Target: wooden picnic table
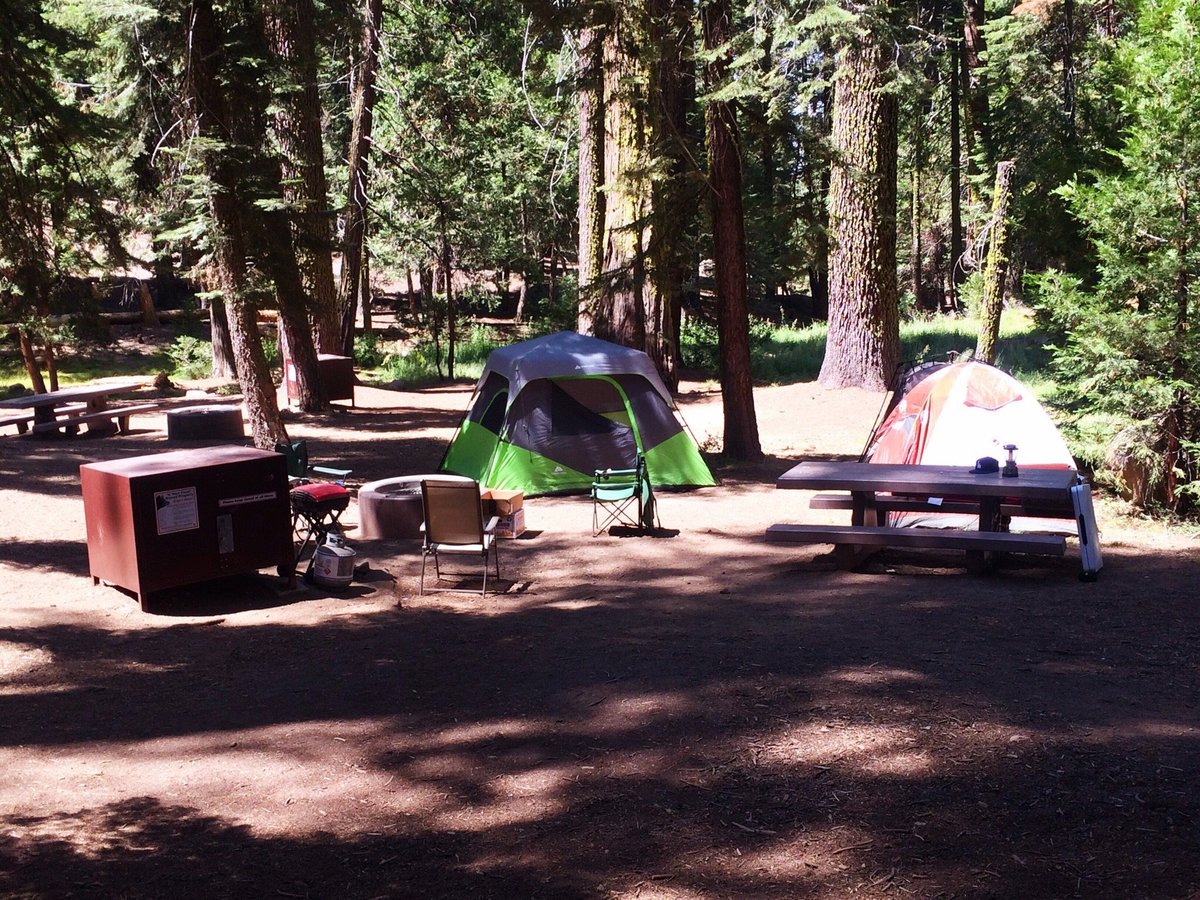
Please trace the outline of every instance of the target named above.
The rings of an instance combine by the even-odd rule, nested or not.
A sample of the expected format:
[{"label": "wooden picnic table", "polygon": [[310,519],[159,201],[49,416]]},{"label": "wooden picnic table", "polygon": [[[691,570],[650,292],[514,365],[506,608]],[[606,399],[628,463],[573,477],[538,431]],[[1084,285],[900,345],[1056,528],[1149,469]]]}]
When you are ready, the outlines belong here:
[{"label": "wooden picnic table", "polygon": [[[967,550],[969,568],[977,572],[990,568],[994,551],[1063,555],[1066,542],[1061,535],[1009,533],[1003,530],[1002,508],[1033,511],[1040,517],[1074,518],[1071,490],[1078,482],[1077,471],[1066,469],[1023,468],[1017,477],[1003,477],[1000,473],[974,474],[966,467],[827,461],[800,462],[777,479],[776,488],[819,491],[830,490],[849,492],[850,526],[774,525],[767,530],[768,541],[835,544],[839,562],[850,568],[862,562],[865,557],[887,546],[901,546]],[[920,509],[937,510],[944,508],[978,517],[976,531],[884,527],[882,517],[887,511]],[[833,508],[841,504],[827,502],[814,505]]]},{"label": "wooden picnic table", "polygon": [[141,386],[135,382],[121,382],[84,385],[0,400],[0,409],[32,410],[32,429],[35,434],[58,431],[76,432],[80,425],[85,425],[89,433],[111,434],[126,431],[129,416],[135,412],[152,411],[158,407],[155,403],[132,406],[110,407],[107,400],[111,395],[128,392]]}]

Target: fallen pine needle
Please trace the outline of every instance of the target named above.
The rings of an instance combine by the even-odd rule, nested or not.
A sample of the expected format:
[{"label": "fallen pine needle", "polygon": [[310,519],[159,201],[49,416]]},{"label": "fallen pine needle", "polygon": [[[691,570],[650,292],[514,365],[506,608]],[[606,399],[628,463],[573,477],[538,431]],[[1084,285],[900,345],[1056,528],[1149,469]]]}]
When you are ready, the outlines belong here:
[{"label": "fallen pine needle", "polygon": [[732,820],[729,824],[745,832],[759,834],[775,835],[777,832],[773,830],[762,828],[757,828],[746,826]]},{"label": "fallen pine needle", "polygon": [[874,842],[872,839],[864,842],[847,846],[834,850],[833,853],[835,855],[855,850],[862,849],[872,846]]}]

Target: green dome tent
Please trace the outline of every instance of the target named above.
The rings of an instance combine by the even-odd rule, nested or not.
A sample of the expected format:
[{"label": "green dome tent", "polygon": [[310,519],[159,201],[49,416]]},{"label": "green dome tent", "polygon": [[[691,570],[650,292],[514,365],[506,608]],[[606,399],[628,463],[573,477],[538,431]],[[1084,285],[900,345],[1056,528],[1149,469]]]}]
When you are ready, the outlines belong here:
[{"label": "green dome tent", "polygon": [[689,434],[681,427],[670,395],[646,353],[573,332],[562,332],[499,348],[490,354],[468,409],[442,461],[441,470],[473,478],[492,489],[519,490],[531,495],[590,489],[596,469],[634,467],[639,452],[644,456],[651,483],[656,486],[710,486],[716,483]]}]

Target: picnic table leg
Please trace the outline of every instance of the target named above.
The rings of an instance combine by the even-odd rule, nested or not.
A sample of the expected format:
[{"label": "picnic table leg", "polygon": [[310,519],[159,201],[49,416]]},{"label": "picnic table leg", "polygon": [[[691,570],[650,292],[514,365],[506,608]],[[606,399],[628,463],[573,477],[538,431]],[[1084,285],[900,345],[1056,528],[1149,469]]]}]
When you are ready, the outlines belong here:
[{"label": "picnic table leg", "polygon": [[33,408],[33,422],[35,426],[49,422],[52,423],[56,420],[53,406],[40,405]]},{"label": "picnic table leg", "polygon": [[[989,496],[980,498],[979,520],[978,531],[983,532],[996,532],[1001,530],[1001,498]],[[967,569],[973,574],[982,574],[992,571],[995,566],[995,551],[975,550],[967,550]]]},{"label": "picnic table leg", "polygon": [[[879,512],[876,506],[875,492],[871,491],[852,491],[852,508],[851,525],[856,526],[878,526],[880,522]],[[834,550],[834,559],[839,568],[849,570],[857,568],[882,548],[856,544],[836,544]]]},{"label": "picnic table leg", "polygon": [[[87,423],[86,427],[89,434],[95,434],[105,436],[113,435],[120,430],[117,423],[110,419],[108,420],[96,420]],[[108,408],[105,396],[101,395],[88,400],[86,412],[89,414],[104,411]]]}]

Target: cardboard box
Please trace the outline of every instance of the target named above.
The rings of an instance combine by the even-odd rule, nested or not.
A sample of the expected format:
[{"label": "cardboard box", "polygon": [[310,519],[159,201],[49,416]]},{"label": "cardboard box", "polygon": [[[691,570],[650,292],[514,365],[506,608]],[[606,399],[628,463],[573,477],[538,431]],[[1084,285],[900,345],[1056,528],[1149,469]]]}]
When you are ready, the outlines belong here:
[{"label": "cardboard box", "polygon": [[511,514],[499,516],[495,532],[498,537],[515,538],[521,535],[526,530],[525,521],[525,511],[522,507],[518,507]]},{"label": "cardboard box", "polygon": [[523,508],[523,491],[501,490],[492,489],[483,494],[485,515],[489,516],[494,515],[504,517],[513,515],[517,511]]}]

